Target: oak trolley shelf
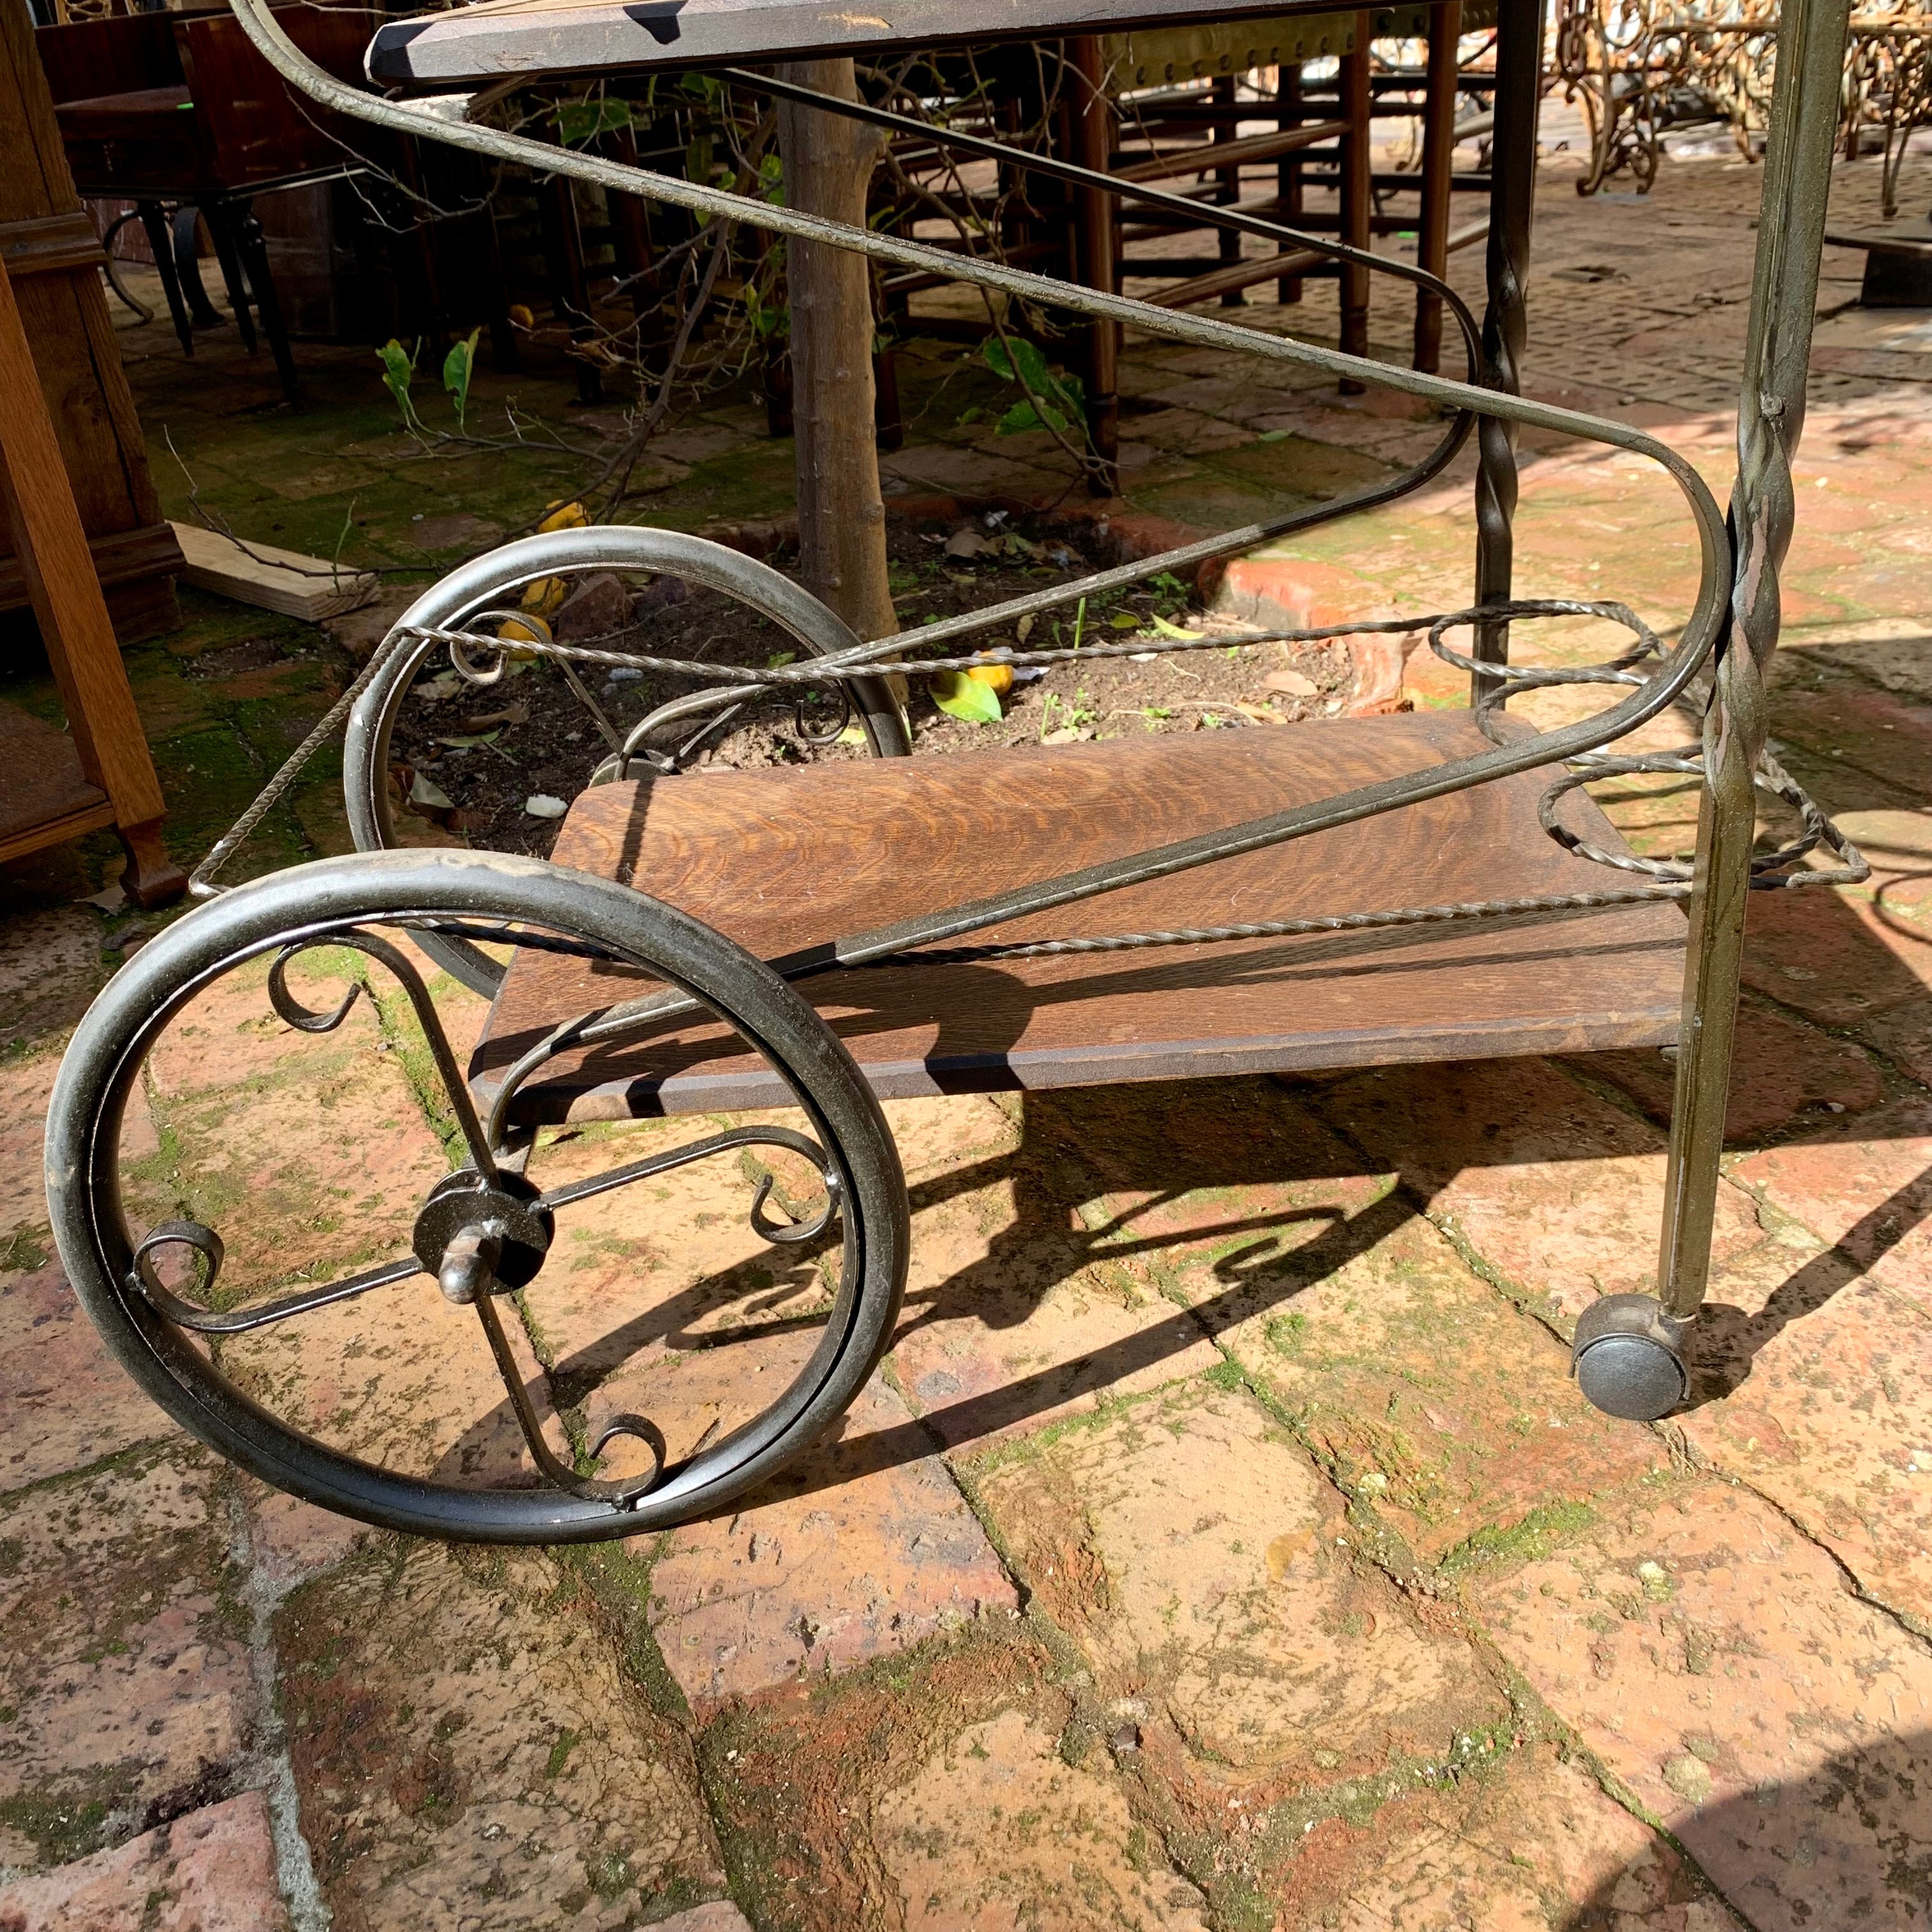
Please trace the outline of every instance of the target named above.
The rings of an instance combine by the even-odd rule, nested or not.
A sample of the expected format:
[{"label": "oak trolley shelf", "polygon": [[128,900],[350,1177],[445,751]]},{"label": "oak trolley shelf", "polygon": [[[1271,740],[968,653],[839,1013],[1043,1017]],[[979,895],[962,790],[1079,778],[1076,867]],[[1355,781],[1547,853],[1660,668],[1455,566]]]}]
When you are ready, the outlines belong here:
[{"label": "oak trolley shelf", "polygon": [[[1232,15],[1227,2],[890,0],[862,13],[778,0],[491,0],[380,28],[368,70],[394,98],[331,80],[289,42],[261,0],[231,0],[249,39],[319,105],[411,136],[770,235],[849,249],[898,274],[974,285],[1078,328],[1108,370],[1128,329],[1431,404],[1442,427],[1432,452],[1384,480],[1112,570],[863,643],[824,604],[771,568],[715,543],[646,526],[598,526],[530,536],[463,566],[405,613],[317,730],[194,877],[206,902],[141,950],[78,1030],[52,1100],[47,1153],[50,1214],[76,1290],[122,1363],[185,1426],[266,1480],[369,1522],[430,1535],[556,1542],[629,1535],[726,1507],[798,1456],[837,1420],[890,1346],[907,1276],[910,1202],[881,1099],[1677,1043],[1657,1294],[1600,1299],[1576,1325],[1572,1364],[1585,1395],[1634,1420],[1686,1400],[1704,1299],[1734,1031],[1744,905],[1751,890],[1790,890],[1866,875],[1860,857],[1766,750],[1765,674],[1778,628],[1846,16],[1845,0],[1788,0],[1765,165],[1729,518],[1682,457],[1641,430],[1520,394],[1542,21],[1537,0],[1499,0],[1485,313],[1480,321],[1434,267],[1294,226],[1272,202],[1243,208],[956,129],[901,92],[844,101],[782,74],[748,70],[805,55],[1030,38],[1090,97],[1106,73],[1100,37]],[[1399,632],[1469,676],[1469,708],[916,759],[899,694],[907,677],[972,668],[986,638],[1212,559],[1399,502],[1474,446],[1474,594],[1466,609],[1279,634],[1292,641]],[[694,66],[728,70],[729,86],[970,155],[1070,190],[1089,231],[1114,200],[1335,267],[1343,348],[1132,299],[1082,245],[1079,280],[511,134],[470,117],[498,80]],[[121,1123],[166,1030],[201,996],[244,970],[266,974],[258,997],[287,1027],[326,1035],[344,1024],[362,984],[418,1028],[452,1170],[424,1191],[406,1235],[362,1230],[352,1269],[277,1251],[234,1280],[220,1230],[191,1220],[139,1225],[119,1186]],[[523,693],[582,708],[584,778],[548,860],[460,847],[418,849],[398,826],[393,757],[398,720],[427,680],[498,686],[526,658]],[[1627,605],[1604,598],[1524,599],[1512,583],[1520,430],[1622,450],[1675,488],[1697,589],[1655,633]],[[339,1417],[272,1408],[248,1369],[283,1323],[323,1324],[339,1346],[369,1351],[386,1333],[488,1350],[521,1439],[520,1461],[493,1474],[454,1451],[433,1466],[337,1440]],[[757,1250],[772,1267],[735,1261],[707,1214],[711,1271],[556,1372],[554,1408],[516,1340],[524,1316],[548,1334],[555,1251],[586,1202],[623,1190],[653,1225],[702,1163],[738,1163]],[[325,736],[343,724],[346,810],[358,851],[232,888],[216,877]],[[610,575],[675,578],[730,607],[718,630],[747,662],[678,657],[647,618],[554,634],[552,592]],[[1695,865],[1634,854],[1584,788],[1658,773],[1700,796]],[[1246,10],[1272,46],[1330,31],[1366,99],[1367,42],[1401,32],[1453,46],[1454,14]],[[1465,380],[1372,360],[1366,289],[1392,277],[1432,309]],[[745,722],[791,720],[801,764],[697,777],[707,746]],[[1186,632],[1077,646],[999,647],[1014,667],[1226,646]],[[491,1003],[466,1064],[442,1026],[424,958]],[[1534,692],[1588,688],[1600,708],[1540,732],[1508,710]],[[608,673],[660,680],[637,723],[620,728],[592,687]],[[1588,620],[1604,661],[1580,667],[1537,646],[1550,624]],[[1690,713],[1702,742],[1633,749],[1652,721]]]},{"label": "oak trolley shelf", "polygon": [[[921,965],[918,958],[814,979],[812,998],[882,1097],[1668,1044],[1676,1038],[1685,937],[1682,910],[1664,903],[958,965]],[[557,862],[648,888],[764,958],[916,912],[932,902],[934,880],[970,878],[978,890],[1019,886],[1227,824],[1245,798],[1309,801],[1484,746],[1466,712],[1450,712],[1064,747],[611,784],[581,795],[552,854]],[[1318,918],[1342,904],[1399,905],[1421,878],[1445,902],[1586,893],[1604,884],[1600,868],[1554,844],[1536,822],[1542,782],[1527,774],[1109,895],[1087,916],[1111,932],[1228,927],[1264,909],[1271,920]],[[659,1038],[566,1054],[519,1094],[516,1118],[552,1121],[775,1106],[785,1097],[772,1070],[719,1028],[686,1027]],[[570,1016],[640,991],[633,977],[591,963],[531,952],[517,956],[471,1066],[479,1095],[534,1042]],[[990,944],[1052,939],[1069,929],[1066,914],[1036,914],[977,935]],[[1607,820],[1586,806],[1593,832],[1622,850]]]}]

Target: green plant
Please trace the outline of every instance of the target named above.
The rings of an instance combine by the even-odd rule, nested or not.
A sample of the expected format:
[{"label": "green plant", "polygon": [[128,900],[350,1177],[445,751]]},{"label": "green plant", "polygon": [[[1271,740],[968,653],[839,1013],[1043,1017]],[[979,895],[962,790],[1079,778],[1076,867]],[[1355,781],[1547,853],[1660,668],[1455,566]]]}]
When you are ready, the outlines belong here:
[{"label": "green plant", "polygon": [[583,145],[604,134],[629,128],[632,124],[632,110],[626,101],[601,98],[557,103],[553,117],[560,142],[567,147]]},{"label": "green plant", "polygon": [[476,352],[481,328],[473,328],[467,338],[452,346],[445,359],[442,370],[444,390],[454,395],[459,434],[466,433],[466,402],[475,364]]},{"label": "green plant", "polygon": [[928,682],[934,703],[944,712],[967,722],[984,724],[999,722],[1004,715],[998,695],[988,685],[959,671],[934,672]]},{"label": "green plant", "polygon": [[1004,435],[1018,434],[1044,426],[1061,433],[1077,426],[1084,434],[1085,405],[1084,388],[1078,377],[1070,374],[1054,374],[1036,345],[1022,338],[988,338],[982,345],[981,358],[991,371],[1003,380],[1018,384],[1027,394],[1006,409],[996,422],[996,434]]},{"label": "green plant", "polygon": [[413,434],[421,434],[422,427],[413,407],[410,393],[411,382],[415,371],[417,352],[406,352],[398,340],[393,338],[376,352],[383,369],[382,381],[399,405],[405,426]]}]

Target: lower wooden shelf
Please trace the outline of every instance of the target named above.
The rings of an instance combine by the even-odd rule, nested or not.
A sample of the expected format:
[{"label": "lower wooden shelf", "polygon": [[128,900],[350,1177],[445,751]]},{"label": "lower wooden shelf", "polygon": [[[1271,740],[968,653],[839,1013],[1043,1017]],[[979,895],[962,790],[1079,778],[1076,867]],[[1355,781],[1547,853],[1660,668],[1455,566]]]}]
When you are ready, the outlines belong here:
[{"label": "lower wooden shelf", "polygon": [[[1654,904],[979,964],[900,964],[825,975],[801,986],[885,1097],[1670,1044],[1677,1031],[1686,926],[1676,905]],[[683,908],[765,958],[1051,876],[1483,749],[1468,712],[1448,712],[1046,748],[662,778],[589,790],[573,804],[553,854],[558,862],[625,882]],[[961,944],[1210,926],[1494,898],[1603,890],[1612,875],[1560,848],[1538,826],[1535,808],[1550,775],[1534,772],[1007,925]],[[684,1024],[650,1038],[561,1057],[518,1096],[514,1117],[529,1123],[788,1104],[776,1077],[722,1028]],[[472,1062],[480,1089],[560,1020],[633,997],[650,983],[634,973],[553,955],[516,955]],[[1572,794],[1568,823],[1611,850],[1620,842],[1587,798]]]}]

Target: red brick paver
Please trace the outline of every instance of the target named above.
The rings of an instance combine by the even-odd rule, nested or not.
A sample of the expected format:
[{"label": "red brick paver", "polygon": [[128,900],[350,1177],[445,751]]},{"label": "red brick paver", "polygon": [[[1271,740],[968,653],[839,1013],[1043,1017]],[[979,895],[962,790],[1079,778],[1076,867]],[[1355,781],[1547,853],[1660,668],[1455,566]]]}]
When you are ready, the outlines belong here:
[{"label": "red brick paver", "polygon": [[267,1806],[260,1793],[251,1792],[184,1816],[122,1844],[45,1874],[0,1886],[0,1932],[287,1932],[290,1920],[278,1888]]},{"label": "red brick paver", "polygon": [[1778,1932],[1817,1925],[1918,1922],[1923,1910],[1924,1848],[1932,1843],[1932,1663],[1924,1644],[1850,1592],[1835,1564],[1776,1511],[1744,1492],[1706,1483],[1610,1509],[1574,1544],[1484,1588],[1480,1609],[1502,1650],[1617,1778],[1678,1838],[1754,1926]]}]

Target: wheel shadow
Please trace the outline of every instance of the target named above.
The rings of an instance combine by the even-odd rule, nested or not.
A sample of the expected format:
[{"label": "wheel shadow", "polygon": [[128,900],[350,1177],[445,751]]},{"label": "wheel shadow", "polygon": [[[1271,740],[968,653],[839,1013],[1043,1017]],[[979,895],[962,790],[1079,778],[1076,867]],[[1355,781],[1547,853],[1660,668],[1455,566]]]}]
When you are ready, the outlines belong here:
[{"label": "wheel shadow", "polygon": [[[1055,1289],[1100,1262],[1134,1261],[1184,1240],[1192,1249],[1233,1250],[1206,1270],[1214,1292],[1081,1357],[1024,1374],[994,1390],[958,1394],[922,1384],[920,1421],[846,1442],[836,1480],[910,1461],[1025,1424],[1076,1400],[1144,1379],[1237,1322],[1274,1312],[1427,1209],[1437,1186],[1400,1153],[1373,1162],[1335,1147],[1223,1130],[1229,1122],[1268,1120],[1276,1110],[1285,1087],[1262,1077],[1066,1089],[1024,1096],[1019,1147],[919,1182],[910,1192],[915,1220],[992,1187],[1010,1190],[1011,1214],[976,1256],[944,1279],[909,1293],[893,1346],[947,1324],[970,1323],[989,1333],[1017,1330],[1034,1318]],[[1792,1324],[1818,1312],[1932,1215],[1932,1168],[1874,1204],[1826,1251],[1798,1264],[1754,1312],[1714,1297],[1692,1333],[1690,1408],[1724,1399],[1743,1386],[1759,1354]],[[1932,1003],[1924,982],[1833,892],[1780,895],[1802,905],[1804,955],[1850,970],[1872,1013],[1908,1025],[1922,1015],[1932,1038]],[[574,1351],[552,1370],[560,1401],[582,1402],[644,1349],[692,1346],[705,1318],[742,1286],[722,1276],[701,1280]],[[1734,1148],[1838,1144],[1910,1129],[1897,1112],[1834,1114],[1799,1100],[1772,1130],[1734,1139]],[[1384,1163],[1401,1174],[1404,1187],[1358,1212],[1330,1202],[1244,1214],[1238,1198],[1273,1186],[1354,1180]],[[1615,1084],[1661,1126],[1668,1116],[1668,1071],[1660,1055],[1642,1075],[1637,1054],[1574,1056],[1568,1064],[1598,1084]],[[1759,1086],[1790,1087],[1787,1069],[1750,1054],[1748,1028],[1733,1102],[1750,1103]],[[1225,1217],[1191,1222],[1180,1238],[1155,1224],[1184,1196],[1233,1197]],[[1750,977],[1766,987],[1789,958],[1793,909],[1783,907],[1768,948],[1758,947]],[[1091,1226],[1079,1223],[1074,1210],[1101,1201],[1130,1203]],[[1291,1082],[1287,1092],[1320,1117],[1318,1082]],[[1444,1070],[1424,1066],[1387,1070],[1388,1079],[1429,1082]],[[1486,1143],[1472,1148],[1470,1165],[1508,1165],[1508,1150]],[[1191,1133],[1173,1126],[1204,1107],[1217,1130]],[[1536,1159],[1550,1158],[1550,1138],[1541,1137]],[[788,1257],[809,1263],[825,1246]]]}]

